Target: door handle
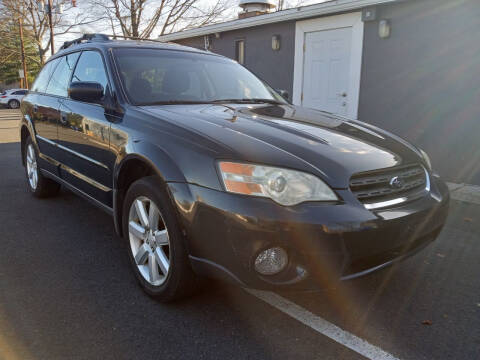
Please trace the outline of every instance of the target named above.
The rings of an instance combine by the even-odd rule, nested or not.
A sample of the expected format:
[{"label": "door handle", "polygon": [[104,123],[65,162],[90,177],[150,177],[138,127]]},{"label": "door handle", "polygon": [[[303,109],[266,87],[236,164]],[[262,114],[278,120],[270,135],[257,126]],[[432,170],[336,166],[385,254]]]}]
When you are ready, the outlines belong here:
[{"label": "door handle", "polygon": [[66,124],[67,122],[67,114],[63,112],[61,112],[61,120],[62,124]]},{"label": "door handle", "polygon": [[337,96],[343,97],[347,97],[347,93],[345,92],[341,92],[343,93],[338,93]]}]

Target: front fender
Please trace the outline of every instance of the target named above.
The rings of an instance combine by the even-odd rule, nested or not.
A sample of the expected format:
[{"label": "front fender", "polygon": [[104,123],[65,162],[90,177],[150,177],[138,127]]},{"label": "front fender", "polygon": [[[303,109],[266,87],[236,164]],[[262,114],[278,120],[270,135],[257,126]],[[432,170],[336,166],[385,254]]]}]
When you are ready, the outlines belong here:
[{"label": "front fender", "polygon": [[118,177],[122,169],[129,161],[134,159],[141,161],[146,164],[165,182],[187,182],[183,174],[175,162],[160,146],[144,141],[140,141],[140,142],[132,144],[129,151],[123,156],[118,156],[117,159],[114,172],[114,189],[116,189]]},{"label": "front fender", "polygon": [[175,162],[160,146],[144,141],[140,141],[128,145],[118,154],[113,175],[113,201],[114,223],[117,234],[122,235],[122,229],[121,223],[123,198],[124,194],[119,187],[119,178],[123,170],[128,171],[126,167],[133,162],[140,162],[145,165],[151,171],[162,179],[166,183],[172,182],[175,183],[185,183],[186,179]]}]

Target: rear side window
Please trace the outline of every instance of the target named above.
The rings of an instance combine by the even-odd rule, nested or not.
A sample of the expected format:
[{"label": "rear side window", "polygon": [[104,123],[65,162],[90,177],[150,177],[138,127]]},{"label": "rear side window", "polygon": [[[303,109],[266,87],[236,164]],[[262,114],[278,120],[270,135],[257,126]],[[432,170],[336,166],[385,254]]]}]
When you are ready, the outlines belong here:
[{"label": "rear side window", "polygon": [[78,60],[79,53],[73,53],[66,56],[61,57],[57,66],[48,84],[46,92],[49,94],[60,96],[67,97],[67,93],[70,80],[77,58]]},{"label": "rear side window", "polygon": [[15,92],[11,95],[26,95],[27,91],[26,93],[26,90],[20,90]]},{"label": "rear side window", "polygon": [[57,64],[59,59],[55,59],[55,60],[48,62],[43,68],[40,73],[37,77],[32,87],[32,91],[44,93],[45,92],[50,78]]},{"label": "rear side window", "polygon": [[107,77],[101,55],[95,51],[84,51],[81,55],[76,67],[72,80],[72,82],[79,81],[84,81],[97,82],[101,84],[105,90],[108,84]]}]

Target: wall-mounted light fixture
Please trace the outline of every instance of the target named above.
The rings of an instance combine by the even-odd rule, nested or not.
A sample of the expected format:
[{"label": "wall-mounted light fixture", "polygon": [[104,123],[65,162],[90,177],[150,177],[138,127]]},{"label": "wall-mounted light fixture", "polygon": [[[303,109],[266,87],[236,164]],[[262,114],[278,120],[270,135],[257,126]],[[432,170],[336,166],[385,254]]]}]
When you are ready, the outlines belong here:
[{"label": "wall-mounted light fixture", "polygon": [[216,34],[215,32],[215,37],[216,39],[220,39],[221,36],[219,32],[217,32]]},{"label": "wall-mounted light fixture", "polygon": [[379,23],[379,34],[380,38],[384,39],[390,37],[391,31],[391,26],[389,21],[387,20],[381,20]]},{"label": "wall-mounted light fixture", "polygon": [[281,43],[280,39],[280,35],[273,35],[272,38],[272,50],[276,51],[280,50]]}]

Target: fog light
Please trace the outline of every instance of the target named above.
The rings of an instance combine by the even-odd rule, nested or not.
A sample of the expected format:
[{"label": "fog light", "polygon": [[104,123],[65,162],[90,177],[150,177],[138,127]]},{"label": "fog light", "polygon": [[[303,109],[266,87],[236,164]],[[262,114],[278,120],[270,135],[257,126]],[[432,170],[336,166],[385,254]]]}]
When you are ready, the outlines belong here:
[{"label": "fog light", "polygon": [[259,253],[255,260],[255,270],[263,275],[272,275],[276,274],[280,272],[287,266],[288,260],[288,256],[285,250],[279,247],[275,247],[263,251]]}]

